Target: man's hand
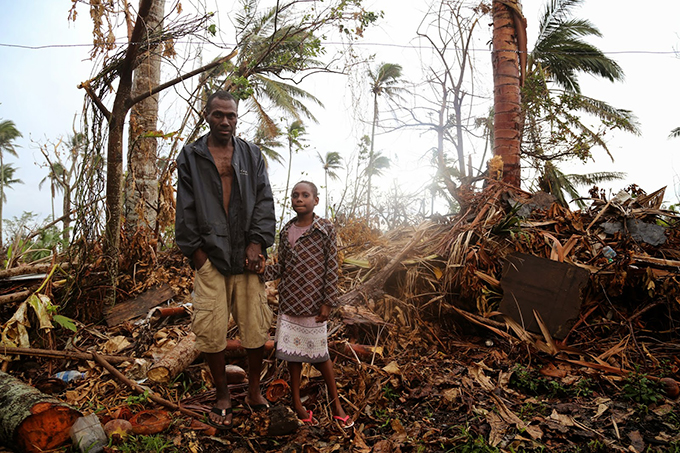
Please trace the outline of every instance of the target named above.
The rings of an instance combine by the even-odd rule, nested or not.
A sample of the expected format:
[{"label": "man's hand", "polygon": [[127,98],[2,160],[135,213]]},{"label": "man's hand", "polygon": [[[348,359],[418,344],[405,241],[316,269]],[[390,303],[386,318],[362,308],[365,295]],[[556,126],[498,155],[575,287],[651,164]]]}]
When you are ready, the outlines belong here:
[{"label": "man's hand", "polygon": [[245,265],[246,269],[252,272],[260,273],[264,268],[264,261],[263,257],[260,243],[254,243],[250,242],[246,248],[246,252]]},{"label": "man's hand", "polygon": [[325,304],[321,306],[320,313],[319,315],[315,317],[315,321],[319,323],[323,322],[328,320],[331,310],[331,307]]},{"label": "man's hand", "polygon": [[206,252],[199,248],[193,254],[192,259],[194,266],[195,269],[198,270],[205,264],[208,258],[208,256]]}]

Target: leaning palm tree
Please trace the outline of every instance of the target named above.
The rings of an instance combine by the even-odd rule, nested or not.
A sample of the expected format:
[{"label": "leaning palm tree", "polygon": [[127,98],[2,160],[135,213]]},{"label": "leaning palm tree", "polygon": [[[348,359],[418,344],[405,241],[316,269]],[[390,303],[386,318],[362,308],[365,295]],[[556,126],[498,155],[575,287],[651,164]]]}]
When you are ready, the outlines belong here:
[{"label": "leaning palm tree", "polygon": [[[367,167],[375,167],[374,160],[375,154],[374,147],[376,126],[378,122],[379,111],[378,100],[379,96],[385,95],[389,99],[394,97],[404,89],[398,86],[401,80],[402,68],[400,64],[387,63],[383,63],[374,72],[369,69],[368,73],[370,81],[370,88],[373,95],[373,117],[370,144]],[[370,209],[372,176],[374,172],[368,170],[367,187],[366,220],[368,221],[370,214]]]},{"label": "leaning palm tree", "polygon": [[[11,166],[4,164],[4,153],[6,152],[13,156],[17,157],[16,146],[13,141],[22,136],[22,135],[17,129],[13,121],[9,120],[0,121],[0,169],[3,169],[3,177],[0,178],[0,247],[2,247],[2,206],[3,208],[2,198],[4,195],[5,171],[9,176]],[[12,170],[13,175],[14,170]]]},{"label": "leaning palm tree", "polygon": [[324,169],[325,199],[325,213],[324,217],[328,218],[328,210],[329,206],[328,199],[328,177],[335,180],[339,179],[339,175],[334,171],[342,168],[342,158],[339,152],[331,151],[326,153],[325,158],[317,151],[317,156]]}]

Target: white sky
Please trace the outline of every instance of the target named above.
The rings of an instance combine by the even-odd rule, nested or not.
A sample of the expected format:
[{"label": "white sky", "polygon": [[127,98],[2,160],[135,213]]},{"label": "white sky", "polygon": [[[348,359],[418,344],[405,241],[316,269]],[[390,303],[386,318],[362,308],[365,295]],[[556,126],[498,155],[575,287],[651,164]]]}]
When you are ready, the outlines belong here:
[{"label": "white sky", "polygon": [[[671,52],[680,47],[680,3],[676,0],[655,0],[642,7],[634,0],[585,0],[574,16],[589,19],[603,34],[603,38],[592,41],[621,65],[626,75],[626,82],[616,84],[587,77],[581,77],[582,93],[633,111],[640,121],[643,133],[641,138],[618,132],[609,137],[610,149],[616,160],[613,164],[603,151],[594,151],[595,164],[574,164],[570,172],[623,171],[629,175],[625,180],[612,183],[606,187],[618,190],[634,182],[649,193],[667,185],[666,200],[670,203],[679,202],[674,188],[680,169],[678,154],[680,139],[667,140],[670,130],[680,125],[676,106],[680,104],[680,91],[677,84],[680,74],[680,60]],[[18,140],[20,158],[5,158],[20,168],[16,175],[26,183],[8,191],[3,218],[9,219],[31,210],[43,218],[51,213],[49,183],[38,191],[38,184],[47,174],[47,170],[36,165],[43,160],[36,144],[71,134],[74,115],[81,111],[84,92],[76,88],[79,83],[89,78],[92,66],[88,59],[91,40],[91,22],[84,7],[79,8],[80,15],[75,25],[66,21],[71,0],[1,0],[3,12],[0,21],[0,118],[13,120],[25,137]],[[305,177],[323,185],[323,173],[316,161],[316,152],[337,151],[347,158],[353,152],[360,137],[369,133],[369,125],[357,123],[355,111],[363,112],[363,118],[370,118],[370,96],[362,97],[360,105],[354,105],[347,89],[348,81],[342,75],[307,78],[303,87],[322,100],[327,108],[313,110],[321,124],[308,126],[308,152],[294,156],[292,181]],[[415,81],[421,74],[418,56],[413,49],[415,30],[422,16],[420,2],[367,0],[367,6],[385,11],[385,17],[379,26],[369,31],[359,49],[366,54],[375,54],[375,61],[400,63],[407,77]],[[396,182],[410,191],[426,186],[433,171],[421,157],[433,144],[433,136],[402,132],[379,135],[375,147],[393,159],[393,169],[379,180],[384,189]],[[531,49],[543,0],[522,0],[527,22]],[[490,19],[482,24],[487,34],[479,41],[477,60],[486,63],[489,59],[486,42],[491,38]],[[272,163],[271,177],[275,190],[281,190],[285,182],[285,168]],[[478,82],[478,93],[490,93],[493,87],[490,72]],[[33,46],[85,44],[80,47],[56,47],[32,49],[3,46],[7,44]],[[331,195],[337,196],[342,183],[330,183]],[[55,203],[59,217],[61,203],[58,199]],[[228,22],[220,24],[228,35]],[[323,209],[323,194],[319,210]]]}]

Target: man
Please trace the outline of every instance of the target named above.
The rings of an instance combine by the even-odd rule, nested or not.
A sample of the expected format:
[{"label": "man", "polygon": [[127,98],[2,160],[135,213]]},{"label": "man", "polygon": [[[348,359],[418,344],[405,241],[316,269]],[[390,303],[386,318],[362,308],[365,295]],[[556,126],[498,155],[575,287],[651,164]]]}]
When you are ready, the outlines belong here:
[{"label": "man", "polygon": [[232,406],[225,370],[225,354],[228,323],[230,312],[238,326],[243,347],[247,349],[249,386],[246,402],[254,411],[269,406],[260,391],[260,376],[264,347],[273,315],[267,304],[264,287],[257,274],[264,263],[262,256],[274,240],[276,220],[272,193],[261,152],[258,147],[234,136],[238,118],[236,99],[227,91],[218,91],[208,98],[204,113],[210,132],[193,143],[186,145],[177,158],[178,179],[176,221],[176,241],[183,254],[190,258],[195,271],[192,329],[196,336],[196,346],[206,357],[216,387],[216,402],[209,415],[210,421],[219,427],[230,427],[232,420]]}]

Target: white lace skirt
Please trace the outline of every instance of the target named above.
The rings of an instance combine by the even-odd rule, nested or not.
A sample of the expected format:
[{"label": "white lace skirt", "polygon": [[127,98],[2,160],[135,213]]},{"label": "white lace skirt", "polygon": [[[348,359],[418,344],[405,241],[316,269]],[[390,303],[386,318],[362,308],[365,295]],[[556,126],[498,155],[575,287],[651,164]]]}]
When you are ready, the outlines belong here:
[{"label": "white lace skirt", "polygon": [[283,314],[279,314],[278,318],[275,338],[276,342],[276,358],[291,362],[322,363],[330,358],[328,350],[327,339],[327,322],[317,323],[314,316],[306,317],[297,317]]}]

